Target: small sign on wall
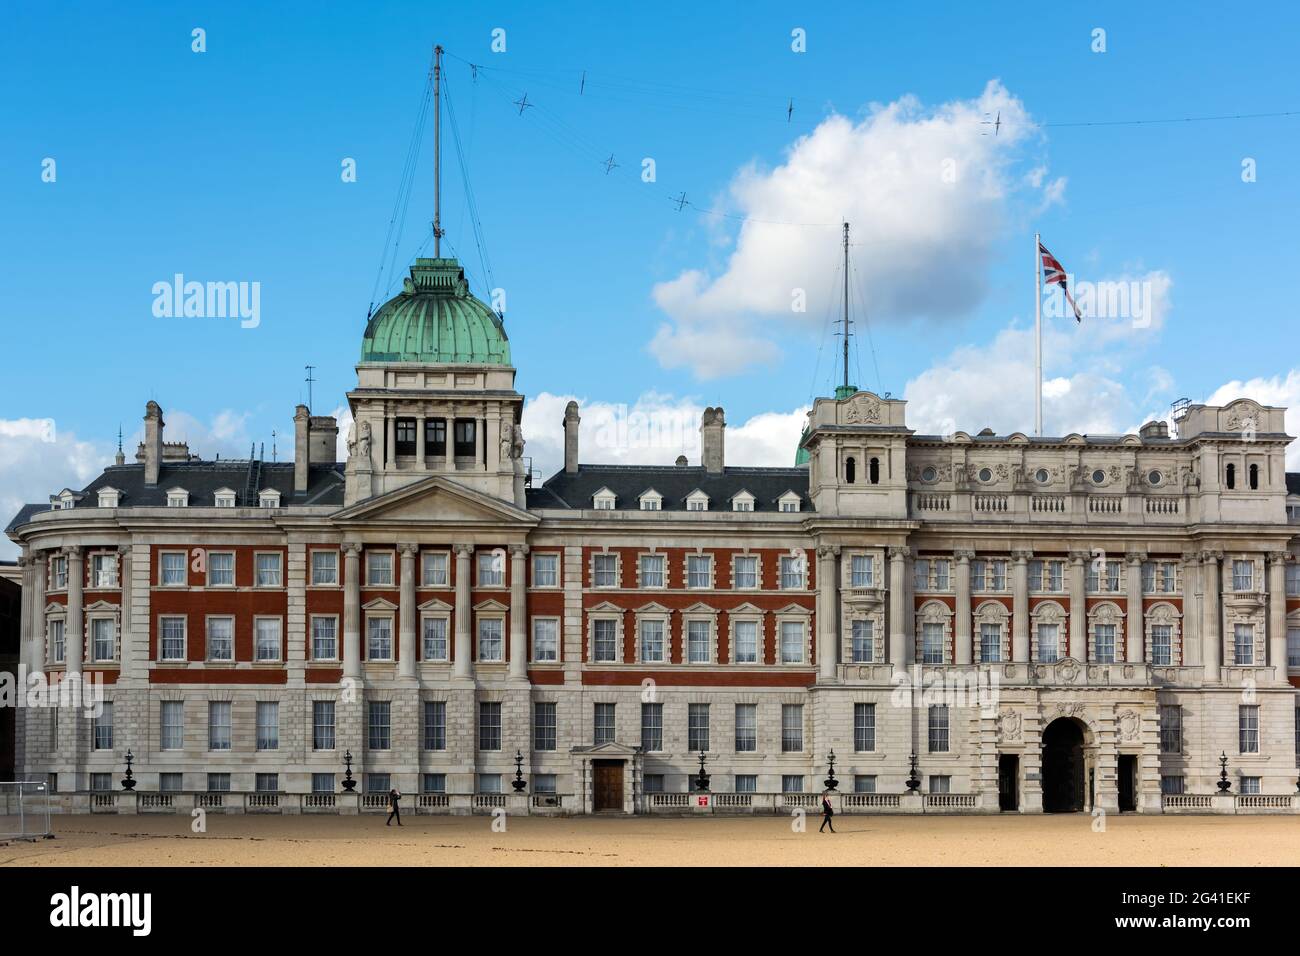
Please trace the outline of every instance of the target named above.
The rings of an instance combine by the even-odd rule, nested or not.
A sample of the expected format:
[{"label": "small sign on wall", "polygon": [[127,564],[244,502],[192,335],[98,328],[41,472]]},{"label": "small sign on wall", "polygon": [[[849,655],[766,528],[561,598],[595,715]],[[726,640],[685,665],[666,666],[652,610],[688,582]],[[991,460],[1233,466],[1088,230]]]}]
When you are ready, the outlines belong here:
[{"label": "small sign on wall", "polygon": [[697,794],[695,798],[696,802],[695,805],[696,809],[709,809],[710,803],[711,795],[707,794]]}]

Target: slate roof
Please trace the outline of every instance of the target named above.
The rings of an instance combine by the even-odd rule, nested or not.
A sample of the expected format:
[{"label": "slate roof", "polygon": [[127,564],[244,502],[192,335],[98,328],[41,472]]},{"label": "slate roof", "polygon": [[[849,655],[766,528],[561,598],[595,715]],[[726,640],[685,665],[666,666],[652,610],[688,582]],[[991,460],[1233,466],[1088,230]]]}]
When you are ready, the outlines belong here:
[{"label": "slate roof", "polygon": [[1300,473],[1292,473],[1288,472],[1286,475],[1287,493],[1290,494],[1300,495]]},{"label": "slate roof", "polygon": [[576,475],[561,470],[541,485],[528,490],[528,508],[552,508],[589,509],[593,507],[592,496],[604,486],[616,495],[615,510],[640,510],[639,495],[652,488],[663,496],[662,511],[686,511],[686,497],[698,488],[708,495],[710,511],[730,510],[730,498],[743,490],[755,496],[755,512],[779,512],[778,499],[788,491],[795,491],[801,498],[801,512],[813,511],[808,494],[808,471],[806,467],[770,468],[726,467],[722,474],[708,474],[702,466],[580,465]]}]

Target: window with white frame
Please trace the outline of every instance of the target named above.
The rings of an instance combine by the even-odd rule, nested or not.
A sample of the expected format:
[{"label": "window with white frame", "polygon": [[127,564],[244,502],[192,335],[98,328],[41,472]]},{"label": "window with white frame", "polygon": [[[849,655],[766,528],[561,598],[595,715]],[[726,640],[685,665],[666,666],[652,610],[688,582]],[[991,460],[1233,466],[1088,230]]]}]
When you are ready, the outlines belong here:
[{"label": "window with white frame", "polygon": [[316,586],[337,586],[339,582],[338,571],[338,551],[316,549],[310,552],[311,560],[311,585]]},{"label": "window with white frame", "polygon": [[593,495],[593,508],[596,510],[615,510],[616,497],[608,488],[603,488]]},{"label": "window with white frame", "polygon": [[1288,668],[1300,668],[1300,628],[1296,627],[1288,627],[1286,632],[1287,664]]},{"label": "window with white frame", "polygon": [[1096,663],[1115,663],[1116,648],[1115,644],[1116,634],[1116,625],[1099,623],[1094,625],[1094,659]]},{"label": "window with white frame", "polygon": [[691,589],[708,589],[712,583],[712,555],[692,554],[686,556],[687,572],[687,587]]},{"label": "window with white frame", "polygon": [[617,574],[618,570],[618,555],[613,553],[598,553],[593,555],[593,586],[597,588],[612,588],[618,586]]},{"label": "window with white frame", "polygon": [[759,622],[751,619],[739,619],[732,622],[733,661],[738,664],[750,664],[758,662],[759,631]]},{"label": "window with white frame", "polygon": [[448,617],[444,614],[432,614],[423,616],[422,621],[422,660],[436,662],[446,662],[449,658]]},{"label": "window with white frame", "polygon": [[423,587],[449,587],[449,552],[433,551],[421,553],[421,583]]},{"label": "window with white frame", "polygon": [[279,491],[272,489],[263,489],[259,494],[259,507],[266,509],[275,509],[281,507],[281,495]]},{"label": "window with white frame", "polygon": [[368,614],[366,619],[367,641],[367,660],[384,662],[393,660],[393,617],[388,614]]},{"label": "window with white frame", "polygon": [[1056,623],[1040,623],[1037,627],[1038,653],[1038,660],[1042,663],[1054,663],[1060,660],[1060,625]]},{"label": "window with white frame", "polygon": [[214,507],[221,508],[234,508],[236,505],[236,493],[230,489],[219,489],[214,494]]},{"label": "window with white frame", "polygon": [[482,662],[500,662],[504,660],[504,619],[500,616],[479,615],[477,622],[478,654],[477,659]]},{"label": "window with white frame", "polygon": [[663,705],[659,703],[649,703],[643,702],[641,708],[641,747],[644,752],[658,752],[663,750]]},{"label": "window with white frame", "polygon": [[1063,590],[1063,562],[1059,560],[1053,560],[1033,559],[1028,564],[1029,590],[1036,592],[1059,592]]},{"label": "window with white frame", "polygon": [[312,705],[312,716],[313,750],[335,750],[335,702],[331,700],[313,700]]},{"label": "window with white frame", "polygon": [[338,620],[336,616],[322,615],[313,615],[310,622],[311,634],[311,649],[312,659],[316,661],[333,661],[338,659],[338,643],[337,634]]},{"label": "window with white frame", "polygon": [[658,511],[662,510],[662,496],[653,491],[646,491],[639,498],[639,504],[640,510],[647,511]]},{"label": "window with white frame", "polygon": [[90,560],[90,580],[92,588],[101,589],[116,588],[118,583],[118,554],[101,552],[92,554]]},{"label": "window with white frame", "polygon": [[782,555],[779,562],[780,580],[780,586],[782,590],[801,590],[805,588],[807,560],[803,553],[798,554]]},{"label": "window with white frame", "polygon": [[930,560],[923,558],[916,558],[913,564],[914,580],[913,585],[915,591],[925,591],[929,589],[930,575]]},{"label": "window with white frame", "polygon": [[665,556],[661,554],[643,554],[638,557],[641,588],[665,588]]},{"label": "window with white frame", "polygon": [[924,622],[922,626],[922,664],[942,664],[944,660],[944,625],[939,622]]},{"label": "window with white frame", "polygon": [[936,559],[931,562],[932,570],[932,589],[943,591],[950,589],[950,574],[951,562],[947,559]]},{"label": "window with white frame", "polygon": [[99,489],[98,496],[98,507],[103,508],[115,508],[119,506],[121,492],[113,488],[108,487]]},{"label": "window with white frame", "polygon": [[686,500],[687,510],[695,512],[707,511],[709,500],[708,496],[702,492],[697,491],[689,495]]},{"label": "window with white frame", "polygon": [[1288,561],[1285,566],[1285,583],[1286,595],[1289,597],[1300,597],[1300,563],[1293,561]]},{"label": "window with white frame", "polygon": [[1254,624],[1235,623],[1234,628],[1234,664],[1241,666],[1250,666],[1254,664]]},{"label": "window with white frame", "polygon": [[209,732],[208,749],[212,751],[230,750],[232,734],[232,703],[228,701],[210,701],[208,727]]},{"label": "window with white frame", "polygon": [[796,664],[803,663],[805,658],[805,622],[801,620],[782,620],[779,626],[780,650],[780,659],[782,664]]},{"label": "window with white frame", "polygon": [[476,555],[477,575],[477,582],[479,587],[503,587],[505,582],[505,569],[506,561],[504,549],[494,549],[486,552],[480,552]]},{"label": "window with white frame", "polygon": [[278,617],[257,617],[254,621],[255,652],[254,660],[260,662],[272,662],[279,661],[281,656],[281,648],[282,620]]},{"label": "window with white frame", "polygon": [[281,586],[282,580],[282,553],[275,552],[273,553],[256,553],[255,558],[255,586],[277,588]]},{"label": "window with white frame", "polygon": [[782,735],[781,746],[782,752],[800,752],[804,749],[803,720],[803,706],[799,704],[783,704],[781,712],[781,729]]},{"label": "window with white frame", "polygon": [[1000,623],[983,622],[980,626],[980,662],[985,663],[996,663],[1001,661],[1002,629]]},{"label": "window with white frame", "polygon": [[104,700],[101,704],[100,712],[92,718],[92,748],[96,750],[113,750],[113,702]]},{"label": "window with white frame", "polygon": [[159,585],[166,587],[184,587],[187,583],[187,553],[180,551],[160,552],[159,563]]},{"label": "window with white frame", "polygon": [[853,728],[854,736],[854,752],[873,752],[875,748],[875,703],[854,703],[854,724]]},{"label": "window with white frame", "polygon": [[757,705],[750,703],[740,703],[735,705],[735,752],[755,752],[757,748]]},{"label": "window with white frame", "polygon": [[369,749],[385,751],[391,749],[392,740],[391,719],[391,701],[383,700],[370,700],[367,707],[367,741]]},{"label": "window with white frame", "polygon": [[616,704],[611,702],[598,702],[594,704],[593,721],[593,745],[599,745],[614,742],[616,735]]},{"label": "window with white frame", "polygon": [[255,717],[256,729],[256,749],[260,751],[275,750],[279,749],[279,706],[277,701],[257,701]]},{"label": "window with white frame", "polygon": [[1182,707],[1178,705],[1160,705],[1158,712],[1159,722],[1159,748],[1162,753],[1182,753]]},{"label": "window with white frame", "polygon": [[705,619],[691,619],[686,622],[687,640],[687,662],[692,664],[711,663],[712,621]]},{"label": "window with white frame", "polygon": [[533,577],[532,582],[533,587],[542,588],[554,588],[559,586],[559,554],[552,552],[534,553],[532,564]]},{"label": "window with white frame", "polygon": [[393,552],[385,551],[366,551],[366,584],[371,587],[382,586],[393,586]]},{"label": "window with white frame", "polygon": [[52,591],[66,590],[68,581],[68,561],[65,555],[55,555],[50,558],[49,567],[49,586]]},{"label": "window with white frame", "polygon": [[851,663],[874,663],[874,621],[870,619],[859,618],[851,621]]},{"label": "window with white frame", "polygon": [[447,745],[446,728],[446,701],[425,700],[423,704],[422,739],[422,748],[427,751],[444,751]]},{"label": "window with white frame", "polygon": [[751,590],[759,587],[758,555],[735,555],[733,559],[733,589]]},{"label": "window with white frame", "polygon": [[1164,624],[1152,624],[1151,629],[1151,661],[1152,665],[1167,666],[1172,664],[1173,636],[1173,630],[1172,625]]},{"label": "window with white frame", "polygon": [[1234,591],[1249,591],[1253,590],[1254,564],[1251,560],[1232,560],[1232,586]]},{"label": "window with white frame", "polygon": [[640,650],[640,660],[645,663],[663,663],[665,659],[665,632],[666,622],[661,618],[647,618],[639,621],[638,627]]},{"label": "window with white frame", "polygon": [[800,506],[801,502],[798,496],[794,495],[790,495],[781,497],[779,504],[779,508],[782,513],[792,513],[800,511]]},{"label": "window with white frame", "polygon": [[535,701],[533,705],[533,749],[537,751],[556,751],[558,745],[557,722],[557,704],[552,701]]},{"label": "window with white frame", "polygon": [[233,552],[220,552],[214,551],[208,553],[208,587],[235,587],[235,556]]},{"label": "window with white frame", "polygon": [[1099,558],[1088,562],[1086,576],[1086,587],[1089,592],[1106,593],[1118,593],[1121,589],[1121,572],[1123,565],[1119,560],[1103,560]]},{"label": "window with white frame", "polygon": [[62,664],[66,660],[65,621],[62,617],[49,617],[47,621],[47,636],[48,658],[51,664]]},{"label": "window with white frame", "polygon": [[182,489],[172,489],[167,492],[167,506],[173,508],[183,508],[188,506],[189,497],[189,493]]},{"label": "window with white frame", "polygon": [[987,562],[982,559],[975,559],[970,562],[970,567],[971,587],[972,591],[978,592],[986,590],[986,574]]},{"label": "window with white frame", "polygon": [[116,659],[117,625],[114,617],[104,616],[98,616],[90,619],[91,645],[91,660],[95,662],[108,662]]},{"label": "window with white frame", "polygon": [[618,623],[615,618],[601,618],[592,619],[592,658],[594,662],[609,663],[617,661],[617,637]]},{"label": "window with white frame", "polygon": [[559,618],[533,618],[533,661],[539,663],[553,663],[558,661],[559,635]]},{"label": "window with white frame", "polygon": [[1259,753],[1259,705],[1239,705],[1239,752],[1243,754],[1252,753]]},{"label": "window with white frame", "polygon": [[948,705],[931,705],[928,711],[928,748],[931,753],[949,752],[950,747],[950,728],[949,724],[950,714]]},{"label": "window with white frame", "polygon": [[158,648],[159,652],[159,660],[165,662],[178,662],[186,660],[186,638],[187,618],[182,615],[169,615],[158,618],[159,634]]},{"label": "window with white frame", "polygon": [[234,662],[233,643],[234,617],[226,616],[206,618],[206,629],[207,661],[212,662]]},{"label": "window with white frame", "polygon": [[177,700],[165,700],[160,702],[160,741],[159,745],[161,750],[183,750],[184,739],[183,701]]},{"label": "window with white frame", "polygon": [[732,498],[732,510],[735,512],[750,512],[754,511],[754,500],[753,496],[747,493],[740,493]]},{"label": "window with white frame", "polygon": [[804,776],[795,774],[782,775],[782,793],[804,793]]},{"label": "window with white frame", "polygon": [[692,752],[710,751],[710,705],[706,703],[688,703],[688,749]]},{"label": "window with white frame", "polygon": [[850,558],[850,587],[857,588],[869,588],[875,586],[874,563],[874,556],[867,554],[853,554]]}]

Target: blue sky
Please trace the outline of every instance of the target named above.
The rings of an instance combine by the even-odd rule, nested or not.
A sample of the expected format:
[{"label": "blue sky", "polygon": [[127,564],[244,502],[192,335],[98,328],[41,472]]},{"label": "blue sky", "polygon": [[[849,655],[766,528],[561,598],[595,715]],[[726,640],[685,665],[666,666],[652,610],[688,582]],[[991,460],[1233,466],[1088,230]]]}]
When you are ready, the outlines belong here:
[{"label": "blue sky", "polygon": [[[690,409],[721,403],[750,457],[763,462],[784,444],[808,398],[829,388],[836,340],[825,335],[842,215],[857,217],[865,242],[853,247],[855,295],[866,303],[873,350],[858,336],[857,383],[908,396],[917,427],[1033,427],[1032,389],[1022,378],[1033,317],[1032,238],[1034,230],[1079,279],[1153,282],[1160,315],[1152,328],[1058,319],[1048,339],[1049,429],[1130,429],[1180,395],[1205,400],[1235,381],[1280,404],[1294,384],[1288,324],[1300,117],[1102,126],[1059,125],[1300,110],[1293,44],[1300,15],[1291,5],[1162,8],[1118,3],[1075,7],[857,4],[813,12],[790,4],[608,6],[513,4],[142,4],[134,14],[103,4],[65,3],[10,9],[0,43],[4,138],[0,151],[0,310],[6,353],[0,441],[22,442],[21,420],[55,420],[59,441],[11,453],[0,483],[5,504],[58,491],[110,453],[120,423],[130,440],[151,397],[207,455],[289,435],[306,363],[317,366],[316,411],[338,408],[349,386],[433,42],[440,41],[496,286],[507,291],[507,321],[521,392],[613,406]],[[178,272],[193,280],[260,282],[260,325],[243,330],[235,319],[155,318],[151,287]],[[480,295],[487,295],[454,150],[446,138],[443,222]],[[879,173],[952,144],[964,163],[953,200]],[[426,136],[398,257],[404,265],[425,238],[432,210],[432,135]],[[807,283],[811,305],[803,318],[742,293],[768,274],[781,289]],[[805,136],[805,171],[826,179],[814,204],[780,174]],[[741,256],[742,221],[774,208],[828,226],[758,226]],[[991,140],[977,118],[989,103],[1017,120]],[[558,404],[541,404],[535,419],[558,434]],[[341,182],[342,159],[356,159],[357,182]],[[656,183],[639,179],[642,158],[655,159]],[[534,428],[535,452],[554,451],[550,436]],[[191,51],[193,28],[206,30],[206,53]],[[510,101],[524,92],[537,107],[520,115]],[[791,50],[793,29],[806,30],[806,53]],[[56,160],[56,182],[41,181],[44,159]],[[506,52],[492,52],[493,29],[505,30]],[[621,165],[607,176],[599,161],[610,153]],[[1242,182],[1245,159],[1255,161],[1255,182]],[[1095,28],[1105,30],[1105,52],[1093,52]],[[693,204],[679,212],[669,199],[684,192]],[[701,280],[678,297],[684,272]]]}]

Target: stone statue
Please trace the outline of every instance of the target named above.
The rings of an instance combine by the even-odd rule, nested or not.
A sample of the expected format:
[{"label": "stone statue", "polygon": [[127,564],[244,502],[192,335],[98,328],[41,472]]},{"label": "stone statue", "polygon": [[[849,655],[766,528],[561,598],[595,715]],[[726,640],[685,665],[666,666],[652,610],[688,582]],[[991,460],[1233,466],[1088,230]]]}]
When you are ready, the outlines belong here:
[{"label": "stone statue", "polygon": [[364,421],[358,426],[354,419],[349,429],[347,444],[350,459],[358,459],[368,465],[370,461],[371,429],[369,422]]},{"label": "stone statue", "polygon": [[512,431],[513,438],[512,449],[512,456],[516,459],[522,459],[524,454],[525,440],[523,436],[521,425],[514,425]]},{"label": "stone statue", "polygon": [[503,462],[507,461],[513,457],[513,452],[514,444],[512,436],[513,426],[507,423],[503,423],[501,427],[500,450],[500,460]]}]

